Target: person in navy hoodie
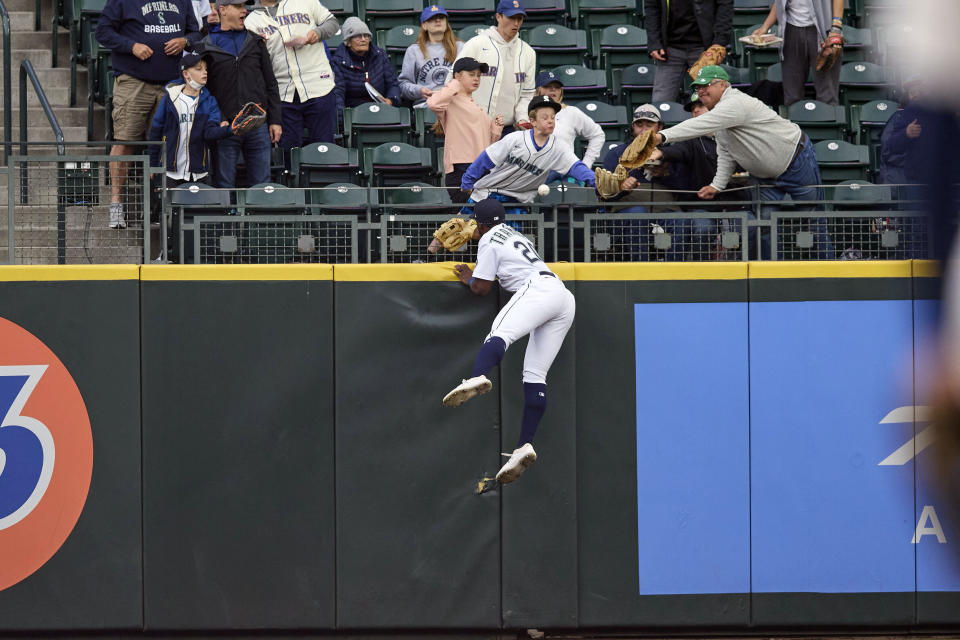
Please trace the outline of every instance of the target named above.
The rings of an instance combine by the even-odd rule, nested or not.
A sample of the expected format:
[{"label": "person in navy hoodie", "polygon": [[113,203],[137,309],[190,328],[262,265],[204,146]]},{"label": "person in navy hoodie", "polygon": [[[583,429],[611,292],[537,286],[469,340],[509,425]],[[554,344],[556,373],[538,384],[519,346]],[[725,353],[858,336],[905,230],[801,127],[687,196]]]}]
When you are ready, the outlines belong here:
[{"label": "person in navy hoodie", "polygon": [[282,136],[282,119],[281,102],[271,60],[265,43],[261,37],[246,30],[243,23],[247,13],[242,0],[216,0],[221,23],[211,27],[209,34],[198,43],[196,50],[208,60],[210,77],[208,87],[220,107],[223,118],[231,122],[246,102],[255,102],[265,109],[268,126],[258,128],[244,135],[225,138],[218,143],[217,160],[215,170],[215,186],[222,188],[234,188],[236,184],[236,167],[242,151],[249,185],[268,182],[270,178],[270,143],[277,144]]},{"label": "person in navy hoodie", "polygon": [[352,16],[346,19],[341,28],[343,41],[330,56],[330,63],[335,75],[335,91],[339,113],[345,107],[354,107],[374,100],[365,87],[366,81],[386,99],[387,104],[399,106],[400,100],[400,90],[397,72],[385,50],[371,43],[372,34],[368,26],[357,17]]},{"label": "person in navy hoodie", "polygon": [[[99,43],[110,50],[114,79],[112,120],[115,141],[136,141],[144,139],[152,114],[163,94],[164,84],[178,77],[181,52],[201,39],[191,0],[108,0],[98,21],[95,35]],[[126,228],[122,195],[127,176],[127,163],[115,162],[110,165],[111,189],[110,228]],[[111,156],[133,155],[134,145],[118,144],[112,147]]]}]

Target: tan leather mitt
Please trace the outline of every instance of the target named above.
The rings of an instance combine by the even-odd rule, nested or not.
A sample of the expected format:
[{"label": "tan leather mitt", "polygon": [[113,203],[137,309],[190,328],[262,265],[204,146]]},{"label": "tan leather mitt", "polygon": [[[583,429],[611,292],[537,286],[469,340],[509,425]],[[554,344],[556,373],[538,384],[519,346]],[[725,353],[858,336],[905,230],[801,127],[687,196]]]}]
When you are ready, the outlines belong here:
[{"label": "tan leather mitt", "polygon": [[690,77],[695,80],[699,71],[705,66],[718,65],[722,63],[726,56],[726,49],[724,46],[715,44],[706,49],[692,67],[687,71]]},{"label": "tan leather mitt", "polygon": [[642,167],[648,161],[651,154],[656,148],[655,132],[651,130],[647,130],[638,136],[626,147],[619,160],[619,164],[628,169],[634,169]]},{"label": "tan leather mitt", "polygon": [[602,168],[596,168],[595,173],[596,191],[601,198],[606,199],[614,197],[620,193],[621,189],[621,185],[628,175],[627,169],[622,165],[618,165],[614,173]]},{"label": "tan leather mitt", "polygon": [[453,252],[458,250],[472,239],[474,232],[477,227],[476,221],[472,219],[466,219],[455,217],[442,224],[433,234],[434,238],[447,250]]}]

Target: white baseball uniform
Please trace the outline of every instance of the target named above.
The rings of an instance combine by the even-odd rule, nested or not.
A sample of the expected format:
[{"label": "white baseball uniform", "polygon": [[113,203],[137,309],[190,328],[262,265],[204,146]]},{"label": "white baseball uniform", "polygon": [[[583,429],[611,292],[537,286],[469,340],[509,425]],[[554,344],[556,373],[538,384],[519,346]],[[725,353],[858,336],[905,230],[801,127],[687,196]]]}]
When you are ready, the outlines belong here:
[{"label": "white baseball uniform", "polygon": [[551,134],[545,144],[538,149],[533,141],[533,132],[529,130],[514,131],[488,147],[485,151],[487,155],[495,165],[488,174],[478,179],[472,187],[474,191],[471,196],[475,202],[484,199],[493,191],[516,198],[519,202],[532,202],[537,194],[537,188],[547,180],[550,170],[565,175],[578,160],[571,147],[559,143],[555,135]]},{"label": "white baseball uniform", "polygon": [[494,337],[500,337],[507,347],[527,334],[530,336],[524,359],[523,382],[545,384],[548,370],[560,349],[575,316],[575,299],[562,282],[547,266],[539,256],[530,240],[509,226],[501,223],[482,236],[479,242],[476,266],[472,277],[492,281],[499,278],[501,288],[515,293],[494,320],[491,331],[485,340]]}]

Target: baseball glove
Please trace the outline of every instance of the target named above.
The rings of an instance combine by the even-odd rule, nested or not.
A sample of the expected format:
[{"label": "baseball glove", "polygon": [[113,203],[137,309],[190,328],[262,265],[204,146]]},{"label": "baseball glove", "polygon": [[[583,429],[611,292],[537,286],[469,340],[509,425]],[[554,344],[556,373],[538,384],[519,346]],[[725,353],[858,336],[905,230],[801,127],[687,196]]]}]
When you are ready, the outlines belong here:
[{"label": "baseball glove", "polygon": [[726,49],[724,46],[715,44],[706,49],[692,67],[687,71],[690,77],[695,80],[699,71],[705,66],[718,65],[723,62],[726,56]]},{"label": "baseball glove", "polygon": [[472,219],[466,219],[455,217],[444,223],[434,232],[433,237],[447,250],[453,252],[458,250],[471,240],[477,227],[476,221]]},{"label": "baseball glove", "polygon": [[831,32],[823,44],[817,59],[816,66],[816,71],[824,71],[828,70],[840,59],[845,41],[841,33]]},{"label": "baseball glove", "polygon": [[256,129],[264,124],[266,120],[266,112],[259,104],[251,102],[247,102],[237,114],[232,122],[231,127],[233,134],[238,135],[244,135]]},{"label": "baseball glove", "polygon": [[634,139],[627,147],[621,155],[618,164],[629,169],[634,169],[639,168],[646,164],[651,154],[656,148],[656,139],[654,135],[654,131],[648,129]]},{"label": "baseball glove", "polygon": [[618,165],[614,173],[601,168],[595,170],[596,191],[602,199],[608,199],[616,196],[621,190],[621,185],[628,175],[627,169],[622,165]]}]

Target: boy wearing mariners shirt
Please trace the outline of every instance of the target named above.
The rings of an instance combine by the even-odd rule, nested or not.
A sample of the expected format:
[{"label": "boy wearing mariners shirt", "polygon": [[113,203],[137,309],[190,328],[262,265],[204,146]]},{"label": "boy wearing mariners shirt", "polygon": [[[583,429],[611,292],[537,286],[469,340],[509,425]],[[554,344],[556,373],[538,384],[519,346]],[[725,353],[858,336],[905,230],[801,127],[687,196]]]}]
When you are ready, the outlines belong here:
[{"label": "boy wearing mariners shirt", "polygon": [[444,406],[457,407],[473,397],[489,392],[493,385],[486,375],[500,363],[508,347],[524,336],[530,336],[525,353],[522,379],[525,399],[520,436],[516,447],[496,476],[498,483],[505,484],[515,481],[537,457],[531,443],[546,407],[546,375],[561,346],[575,316],[575,299],[559,278],[548,268],[527,238],[504,223],[505,212],[501,202],[487,198],[476,205],[473,216],[478,224],[473,237],[479,241],[476,265],[472,271],[465,263],[454,266],[455,275],[475,294],[483,296],[490,292],[494,280],[499,280],[501,288],[515,293],[497,316],[476,358],[471,378],[465,380],[443,398]]},{"label": "boy wearing mariners shirt", "polygon": [[553,134],[556,113],[563,107],[547,95],[534,97],[529,103],[528,114],[533,129],[513,132],[486,148],[465,172],[460,186],[463,191],[472,192],[468,204],[491,198],[505,203],[533,201],[539,186],[545,183],[551,171],[570,176],[590,186],[595,186],[595,174],[579,160],[570,148],[558,142]]}]

